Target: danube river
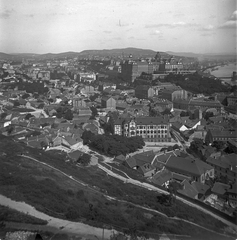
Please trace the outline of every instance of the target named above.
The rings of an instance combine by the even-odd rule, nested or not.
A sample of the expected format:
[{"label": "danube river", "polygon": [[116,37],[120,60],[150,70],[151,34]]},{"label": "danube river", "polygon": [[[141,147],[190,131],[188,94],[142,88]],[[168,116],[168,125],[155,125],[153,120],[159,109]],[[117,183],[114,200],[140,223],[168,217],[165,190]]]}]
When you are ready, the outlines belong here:
[{"label": "danube river", "polygon": [[213,75],[218,78],[222,79],[223,77],[223,80],[227,80],[227,78],[230,80],[234,71],[236,71],[237,73],[237,65],[235,64],[229,64],[224,66],[220,66],[219,65],[218,70],[215,70],[211,72],[211,75]]}]

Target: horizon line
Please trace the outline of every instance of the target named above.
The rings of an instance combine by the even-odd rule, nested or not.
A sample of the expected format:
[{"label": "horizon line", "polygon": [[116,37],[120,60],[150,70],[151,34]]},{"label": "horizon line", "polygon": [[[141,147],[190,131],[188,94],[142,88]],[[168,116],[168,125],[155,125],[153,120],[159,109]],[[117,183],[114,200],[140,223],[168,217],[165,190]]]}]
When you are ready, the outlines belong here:
[{"label": "horizon line", "polygon": [[73,50],[58,52],[46,52],[42,53],[26,52],[16,52],[12,53],[1,51],[0,53],[11,55],[26,54],[39,55],[54,54],[71,53],[80,53],[84,51],[98,51],[109,50],[132,49],[145,50],[157,52],[161,52],[168,53],[170,52],[178,54],[188,54],[205,55],[236,55],[236,53],[232,52],[216,52],[212,53],[208,52],[202,53],[199,52],[199,53],[188,51],[169,51],[171,50],[165,51],[155,50],[146,48],[128,47],[124,47],[126,48],[113,48],[107,49],[109,48],[97,49],[86,49],[79,51],[73,51]]}]

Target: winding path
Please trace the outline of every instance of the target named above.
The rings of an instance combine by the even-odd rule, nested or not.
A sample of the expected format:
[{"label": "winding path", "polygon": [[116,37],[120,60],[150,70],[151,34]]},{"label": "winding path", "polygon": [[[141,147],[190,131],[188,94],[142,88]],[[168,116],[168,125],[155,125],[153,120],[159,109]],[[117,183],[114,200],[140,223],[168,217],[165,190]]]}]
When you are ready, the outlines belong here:
[{"label": "winding path", "polygon": [[[32,160],[38,163],[46,166],[54,170],[59,172],[73,181],[98,193],[102,194],[109,200],[115,200],[124,203],[130,204],[139,208],[158,214],[163,216],[164,217],[174,220],[182,221],[201,228],[213,233],[214,233],[227,237],[229,236],[227,235],[219,233],[187,220],[176,217],[170,217],[163,213],[156,210],[152,209],[139,205],[123,200],[118,199],[102,193],[101,192],[94,189],[87,184],[83,182],[76,179],[60,170],[48,164],[26,155],[18,155],[18,156],[27,158],[28,159]],[[111,176],[121,180],[125,182],[125,183],[129,183],[151,190],[159,192],[159,193],[168,194],[168,192],[164,190],[158,188],[154,186],[147,183],[142,183],[138,181],[131,178],[126,178],[120,175],[115,173],[103,166],[99,164],[98,163],[99,168],[104,171]],[[234,224],[205,209],[180,197],[177,196],[176,198],[188,205],[196,208],[216,218],[237,231],[237,226]],[[45,215],[51,219],[55,219],[60,222],[61,221],[65,224],[58,225],[56,226],[68,226],[64,229],[67,230],[72,223],[72,227],[73,226],[77,224],[81,224],[87,228],[90,227],[96,232],[93,235],[98,232],[98,228],[95,228],[88,225],[80,223],[76,223],[64,220],[53,218],[43,213],[41,213],[36,210],[39,214],[40,215],[32,215],[39,218]],[[112,235],[112,234],[111,230],[108,230],[107,234],[108,236]],[[51,221],[48,223],[51,224]],[[1,199],[0,197],[0,201],[1,203]],[[99,230],[102,231],[102,229]],[[53,226],[55,225],[50,225]],[[71,227],[70,230],[71,232]]]}]

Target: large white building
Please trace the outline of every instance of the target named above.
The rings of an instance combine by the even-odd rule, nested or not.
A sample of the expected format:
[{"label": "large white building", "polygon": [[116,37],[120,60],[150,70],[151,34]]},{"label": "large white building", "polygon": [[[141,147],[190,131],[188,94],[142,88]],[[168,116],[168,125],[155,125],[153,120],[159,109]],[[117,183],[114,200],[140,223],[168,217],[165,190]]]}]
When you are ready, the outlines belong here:
[{"label": "large white building", "polygon": [[135,118],[119,118],[115,121],[114,126],[114,133],[119,135],[128,136],[126,137],[138,136],[142,136],[143,140],[147,142],[169,142],[171,141],[170,130],[170,126],[169,121],[161,117],[137,117]]}]

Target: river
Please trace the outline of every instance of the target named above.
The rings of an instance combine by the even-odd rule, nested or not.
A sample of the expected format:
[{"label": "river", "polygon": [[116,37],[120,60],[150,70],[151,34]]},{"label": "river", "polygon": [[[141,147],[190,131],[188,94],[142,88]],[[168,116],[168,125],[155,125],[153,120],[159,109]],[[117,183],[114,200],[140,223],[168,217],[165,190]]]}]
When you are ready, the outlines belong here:
[{"label": "river", "polygon": [[[234,71],[236,71],[237,73],[237,65],[232,63],[224,66],[220,66],[219,65],[218,70],[216,70],[212,71],[211,74],[218,78],[223,79],[221,78],[225,78],[222,80],[230,80]],[[228,78],[230,79],[226,79],[226,77]]]},{"label": "river", "polygon": [[[52,217],[48,215],[38,211],[33,207],[28,204],[21,202],[14,201],[2,195],[0,195],[0,204],[30,215],[38,218],[41,219],[48,221],[47,227],[45,227],[57,228],[59,233],[63,233],[81,236],[87,237],[91,239],[102,239],[103,229],[94,227],[78,222],[73,222]],[[116,232],[117,231],[113,230],[104,229],[104,237],[105,239],[109,239],[113,232],[116,233]]]}]

